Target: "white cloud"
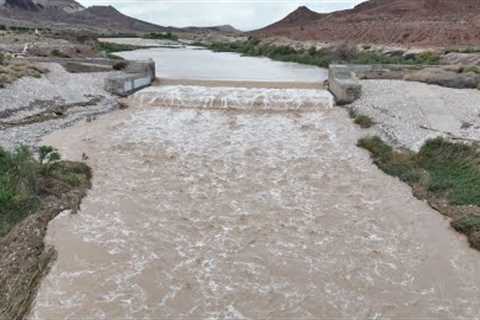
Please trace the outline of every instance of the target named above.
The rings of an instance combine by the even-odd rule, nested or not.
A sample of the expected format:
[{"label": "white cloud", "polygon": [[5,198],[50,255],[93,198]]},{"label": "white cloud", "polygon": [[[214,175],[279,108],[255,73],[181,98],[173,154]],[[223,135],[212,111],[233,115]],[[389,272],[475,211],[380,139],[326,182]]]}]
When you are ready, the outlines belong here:
[{"label": "white cloud", "polygon": [[242,30],[249,30],[265,26],[282,18],[301,5],[305,5],[315,11],[324,12],[350,8],[365,0],[262,0],[258,1],[248,0],[199,0],[195,1],[179,0],[79,0],[84,6],[99,5],[112,5],[125,14],[147,21],[166,26],[175,26],[179,27],[192,26],[206,26],[230,24]]}]

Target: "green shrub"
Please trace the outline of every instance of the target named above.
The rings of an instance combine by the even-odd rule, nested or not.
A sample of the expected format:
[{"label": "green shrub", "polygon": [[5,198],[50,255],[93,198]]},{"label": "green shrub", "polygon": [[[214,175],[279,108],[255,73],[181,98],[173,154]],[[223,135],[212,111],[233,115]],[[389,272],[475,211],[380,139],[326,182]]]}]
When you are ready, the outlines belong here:
[{"label": "green shrub", "polygon": [[456,230],[465,234],[468,235],[472,234],[472,233],[480,231],[480,216],[474,215],[469,215],[462,217],[452,222],[452,227]]},{"label": "green shrub", "polygon": [[108,55],[115,52],[128,51],[136,50],[145,48],[146,47],[135,46],[133,45],[121,44],[106,42],[102,42],[98,41],[96,45],[96,50],[99,52],[104,52]]},{"label": "green shrub", "polygon": [[118,71],[123,70],[128,66],[128,63],[125,61],[120,61],[113,64],[113,69]]},{"label": "green shrub", "polygon": [[144,36],[144,38],[149,39],[167,40],[178,41],[178,36],[170,32],[163,33],[157,32],[153,32]]},{"label": "green shrub", "polygon": [[[376,165],[385,172],[390,175],[398,177],[403,181],[422,190],[428,191],[427,198],[432,200],[445,199],[454,208],[462,208],[466,206],[473,206],[477,208],[480,206],[480,154],[477,145],[470,145],[450,142],[442,138],[438,138],[427,141],[417,154],[395,151],[378,137],[367,137],[359,140],[358,145],[370,151]],[[451,224],[456,230],[467,235],[471,246],[480,250],[480,216],[473,213],[458,217],[458,212],[463,215],[463,209],[459,211],[453,210],[453,214],[442,203],[440,207],[436,206],[437,210],[455,218]]]},{"label": "green shrub", "polygon": [[423,181],[423,187],[437,197],[445,197],[451,205],[471,205],[480,206],[480,155],[477,146],[450,142],[442,138],[428,140],[417,154],[411,154],[407,152],[400,153],[395,151],[378,137],[367,137],[359,140],[358,146],[369,150],[376,164],[387,173],[400,178],[404,181],[412,183],[419,181],[420,171],[429,177]]},{"label": "green shrub", "polygon": [[63,52],[57,49],[53,49],[50,53],[51,56],[62,58],[70,58],[70,56]]},{"label": "green shrub", "polygon": [[0,53],[0,65],[5,65],[6,59],[4,54]]},{"label": "green shrub", "polygon": [[414,155],[408,152],[395,152],[392,147],[383,142],[381,138],[376,136],[372,137],[368,137],[360,139],[357,145],[367,150],[372,154],[375,164],[385,172],[390,175],[398,177],[401,180],[410,184],[418,182],[421,176],[421,171],[416,164]]},{"label": "green shrub", "polygon": [[440,138],[427,141],[418,154],[418,161],[420,165],[428,171],[431,178],[431,182],[428,188],[431,192],[441,193],[445,193],[452,204],[457,205],[475,205],[480,206],[480,169],[479,164],[480,156],[477,147],[460,143],[453,143]]},{"label": "green shrub", "polygon": [[19,147],[15,150],[10,152],[0,148],[0,237],[6,234],[16,224],[35,211],[39,206],[42,196],[47,195],[54,191],[60,194],[67,191],[64,186],[75,187],[87,182],[90,178],[90,172],[88,167],[83,164],[76,164],[65,162],[59,162],[60,156],[54,148],[47,146],[41,146],[38,152],[38,161],[28,147]]},{"label": "green shrub", "polygon": [[349,112],[350,117],[355,121],[353,122],[361,127],[361,128],[366,129],[371,127],[376,124],[375,123],[372,118],[366,115],[358,114],[354,109],[350,109]]},{"label": "green shrub", "polygon": [[359,115],[355,117],[354,122],[354,123],[358,125],[362,128],[366,129],[371,127],[375,124],[371,117],[364,115]]},{"label": "green shrub", "polygon": [[317,50],[314,46],[307,50],[301,49],[297,50],[288,46],[277,46],[261,44],[259,40],[251,38],[247,41],[225,42],[216,42],[209,45],[209,49],[216,52],[235,52],[247,56],[265,56],[278,61],[292,62],[323,67],[328,67],[331,63],[370,64],[438,64],[440,60],[439,56],[429,52],[417,55],[413,58],[408,59],[402,56],[398,57],[390,57],[376,51],[358,51],[355,47],[345,44],[339,46],[334,48],[326,48]]}]

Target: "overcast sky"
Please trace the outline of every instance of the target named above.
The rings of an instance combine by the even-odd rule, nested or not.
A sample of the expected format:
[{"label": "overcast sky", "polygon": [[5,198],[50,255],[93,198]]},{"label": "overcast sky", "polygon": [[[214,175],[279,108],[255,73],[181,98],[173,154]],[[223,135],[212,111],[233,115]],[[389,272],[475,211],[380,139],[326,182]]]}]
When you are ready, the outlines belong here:
[{"label": "overcast sky", "polygon": [[125,14],[144,20],[166,26],[175,26],[179,27],[192,26],[206,26],[230,24],[241,30],[249,30],[265,26],[280,19],[301,5],[307,5],[310,9],[320,12],[329,12],[337,10],[351,8],[364,0],[260,0],[176,0],[79,0],[84,6],[99,5],[112,5]]}]

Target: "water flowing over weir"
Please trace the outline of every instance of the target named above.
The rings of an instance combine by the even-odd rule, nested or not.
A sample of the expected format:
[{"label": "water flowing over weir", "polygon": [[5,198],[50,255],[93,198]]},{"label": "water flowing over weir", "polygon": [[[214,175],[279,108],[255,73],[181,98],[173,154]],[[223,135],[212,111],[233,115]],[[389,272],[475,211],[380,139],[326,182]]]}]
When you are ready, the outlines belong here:
[{"label": "water flowing over weir", "polygon": [[254,88],[216,87],[218,88],[196,86],[167,86],[163,87],[152,87],[146,89],[132,99],[134,105],[144,105],[160,107],[185,108],[191,108],[201,110],[231,110],[256,112],[295,111],[300,112],[313,111],[333,107],[333,97],[327,90],[278,89]]},{"label": "water flowing over weir", "polygon": [[480,319],[480,258],[459,235],[449,229],[448,222],[422,202],[414,199],[407,185],[376,170],[367,153],[355,147],[361,131],[353,126],[345,111],[317,101],[330,101],[325,93],[313,90],[244,89],[172,86],[153,88],[139,92],[133,99],[135,106],[51,135],[44,143],[56,145],[67,158],[78,161],[85,152],[94,171],[93,187],[77,215],[63,214],[50,223],[48,241],[58,249],[58,258],[41,287],[30,319],[318,319],[322,318],[343,319]]}]

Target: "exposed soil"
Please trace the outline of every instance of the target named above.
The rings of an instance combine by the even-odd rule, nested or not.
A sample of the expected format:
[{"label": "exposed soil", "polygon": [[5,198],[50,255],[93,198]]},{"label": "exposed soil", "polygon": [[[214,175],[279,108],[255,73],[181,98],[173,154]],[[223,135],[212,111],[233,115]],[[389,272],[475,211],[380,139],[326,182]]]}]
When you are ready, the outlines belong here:
[{"label": "exposed soil", "polygon": [[12,229],[4,238],[0,239],[0,288],[0,319],[21,320],[26,315],[35,296],[37,287],[48,270],[50,263],[56,256],[55,248],[45,245],[44,240],[49,222],[60,213],[67,210],[75,212],[79,209],[80,203],[90,186],[91,173],[89,168],[84,163],[62,162],[66,169],[77,172],[82,172],[84,178],[77,187],[72,187],[59,179],[51,178],[46,178],[41,182],[42,195],[40,209],[34,214],[28,217]]}]

